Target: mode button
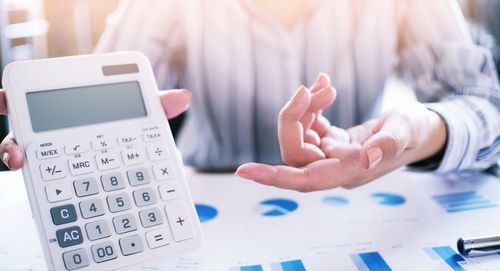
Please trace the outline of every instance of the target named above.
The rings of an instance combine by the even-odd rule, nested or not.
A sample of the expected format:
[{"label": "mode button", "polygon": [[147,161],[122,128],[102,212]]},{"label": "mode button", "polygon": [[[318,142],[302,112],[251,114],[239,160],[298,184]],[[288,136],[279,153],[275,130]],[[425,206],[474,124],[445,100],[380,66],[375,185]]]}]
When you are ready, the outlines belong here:
[{"label": "mode button", "polygon": [[48,159],[58,157],[61,155],[61,147],[57,146],[51,142],[45,142],[43,143],[37,144],[36,148],[36,152],[37,158],[41,160],[44,159]]}]

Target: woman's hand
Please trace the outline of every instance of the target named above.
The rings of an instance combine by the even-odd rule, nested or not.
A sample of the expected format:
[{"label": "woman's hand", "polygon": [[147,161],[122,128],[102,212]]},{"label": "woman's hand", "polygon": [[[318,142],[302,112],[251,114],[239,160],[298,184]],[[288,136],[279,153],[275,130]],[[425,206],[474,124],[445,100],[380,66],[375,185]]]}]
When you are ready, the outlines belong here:
[{"label": "woman's hand", "polygon": [[396,107],[377,118],[346,130],[332,126],[326,118],[322,116],[322,110],[334,102],[337,93],[331,85],[327,75],[320,74],[311,90],[301,86],[280,113],[278,124],[278,132],[282,158],[284,162],[290,166],[275,166],[253,163],[244,164],[237,170],[236,175],[267,185],[306,192],[340,187],[353,188],[375,179],[401,166],[433,156],[445,146],[447,134],[444,122],[439,115],[417,102]]},{"label": "woman's hand", "polygon": [[[192,100],[192,93],[188,90],[169,90],[161,93],[160,97],[163,108],[167,117],[172,118],[187,110]],[[0,156],[4,164],[8,166],[12,170],[17,170],[23,166],[24,155],[18,146],[12,133],[11,133],[5,137],[0,145]],[[6,102],[5,92],[0,89],[0,115],[8,115],[8,110]]]}]

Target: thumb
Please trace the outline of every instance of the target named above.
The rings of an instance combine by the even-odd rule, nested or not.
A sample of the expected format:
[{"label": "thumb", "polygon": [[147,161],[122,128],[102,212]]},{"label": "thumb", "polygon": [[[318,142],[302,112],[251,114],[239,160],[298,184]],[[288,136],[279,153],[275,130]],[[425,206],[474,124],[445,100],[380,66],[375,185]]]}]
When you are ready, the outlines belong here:
[{"label": "thumb", "polygon": [[389,161],[394,159],[401,155],[401,153],[409,147],[411,140],[411,135],[409,127],[404,121],[387,118],[374,130],[374,134],[368,138],[361,148],[360,157],[362,166],[366,169],[371,169],[378,165],[382,160]]}]

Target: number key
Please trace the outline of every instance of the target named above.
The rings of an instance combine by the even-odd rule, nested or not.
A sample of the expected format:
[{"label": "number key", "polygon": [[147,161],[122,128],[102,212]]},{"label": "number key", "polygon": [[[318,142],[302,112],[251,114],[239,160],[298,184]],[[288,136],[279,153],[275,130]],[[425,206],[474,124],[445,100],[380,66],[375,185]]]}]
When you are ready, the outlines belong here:
[{"label": "number key", "polygon": [[144,168],[138,168],[136,169],[128,170],[127,173],[130,185],[135,186],[151,183],[151,179],[150,174],[148,170]]},{"label": "number key", "polygon": [[99,244],[98,244],[91,247],[91,252],[92,250],[93,257],[96,263],[99,263],[111,260],[117,258],[117,254],[114,245],[110,242],[104,242]]},{"label": "number key", "polygon": [[83,218],[90,218],[100,216],[105,214],[104,206],[103,205],[100,199],[89,199],[91,200],[82,201],[80,204],[80,210]]},{"label": "number key", "polygon": [[163,223],[163,219],[160,210],[156,208],[152,208],[152,209],[145,210],[140,212],[139,215],[142,225],[146,228],[158,225]]},{"label": "number key", "polygon": [[98,194],[99,190],[96,180],[93,178],[85,178],[87,179],[82,179],[74,181],[74,188],[76,193],[78,197],[83,197],[91,195]]},{"label": "number key", "polygon": [[78,249],[76,250],[70,251],[63,253],[63,259],[65,266],[67,270],[73,270],[84,267],[89,265],[89,260],[86,253],[84,249]]},{"label": "number key", "polygon": [[107,174],[101,176],[101,180],[103,187],[104,190],[108,192],[125,188],[125,184],[122,173],[116,172],[115,173],[111,173]]},{"label": "number key", "polygon": [[137,223],[133,215],[131,214],[127,214],[119,216],[113,218],[113,223],[115,230],[118,234],[121,234],[137,230]]},{"label": "number key", "polygon": [[130,209],[131,207],[130,199],[126,193],[120,193],[122,194],[111,195],[107,197],[107,201],[109,209],[112,213],[114,213]]},{"label": "number key", "polygon": [[155,203],[156,201],[156,196],[153,189],[151,188],[143,188],[145,189],[140,189],[133,192],[134,199],[137,206],[140,207],[150,205]]},{"label": "number key", "polygon": [[87,234],[88,238],[92,241],[108,237],[112,234],[111,233],[107,223],[103,220],[99,220],[91,223],[86,224],[85,227]]}]

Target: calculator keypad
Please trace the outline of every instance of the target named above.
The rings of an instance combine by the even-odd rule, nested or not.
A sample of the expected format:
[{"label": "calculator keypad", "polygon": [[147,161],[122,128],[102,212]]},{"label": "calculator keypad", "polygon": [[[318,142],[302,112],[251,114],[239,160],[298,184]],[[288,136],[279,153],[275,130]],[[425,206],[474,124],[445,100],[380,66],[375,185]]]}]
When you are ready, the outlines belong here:
[{"label": "calculator keypad", "polygon": [[[149,249],[155,249],[193,238],[194,232],[184,204],[178,201],[181,195],[173,166],[169,160],[170,155],[166,143],[161,141],[162,133],[153,130],[140,136],[130,135],[114,139],[102,137],[87,142],[79,141],[60,147],[53,143],[35,151],[40,163],[37,167],[43,180],[47,182],[45,186],[46,199],[51,205],[50,212],[52,223],[56,226],[55,235],[58,246],[63,249],[60,254],[66,270],[74,270],[113,260],[117,258],[141,253]],[[79,247],[82,243],[87,247]]]}]

